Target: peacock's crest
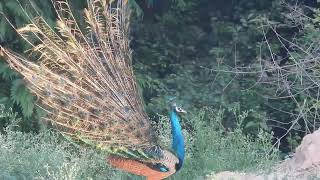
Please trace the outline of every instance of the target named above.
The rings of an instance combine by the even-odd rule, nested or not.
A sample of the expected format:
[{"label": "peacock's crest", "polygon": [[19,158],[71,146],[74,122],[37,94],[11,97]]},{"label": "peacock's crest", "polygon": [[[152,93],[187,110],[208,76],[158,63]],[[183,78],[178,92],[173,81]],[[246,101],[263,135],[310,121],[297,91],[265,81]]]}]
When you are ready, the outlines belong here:
[{"label": "peacock's crest", "polygon": [[[148,118],[144,110],[143,102],[138,90],[132,68],[131,51],[129,47],[128,31],[129,23],[129,12],[127,0],[88,0],[88,8],[84,10],[85,27],[80,26],[76,21],[67,0],[51,0],[57,15],[56,27],[52,28],[42,17],[30,18],[31,23],[21,28],[16,29],[17,33],[32,46],[28,54],[37,57],[37,62],[31,61],[26,57],[13,52],[1,46],[1,55],[5,57],[10,66],[21,74],[24,78],[28,88],[38,97],[37,102],[48,114],[44,119],[50,122],[65,135],[74,139],[107,151],[113,154],[109,159],[114,165],[127,159],[126,163],[138,161],[150,169],[154,168],[161,172],[175,172],[174,168],[179,160],[159,147]],[[177,112],[183,109],[173,109]],[[146,175],[142,171],[140,175]],[[37,40],[30,40],[36,38]]]}]

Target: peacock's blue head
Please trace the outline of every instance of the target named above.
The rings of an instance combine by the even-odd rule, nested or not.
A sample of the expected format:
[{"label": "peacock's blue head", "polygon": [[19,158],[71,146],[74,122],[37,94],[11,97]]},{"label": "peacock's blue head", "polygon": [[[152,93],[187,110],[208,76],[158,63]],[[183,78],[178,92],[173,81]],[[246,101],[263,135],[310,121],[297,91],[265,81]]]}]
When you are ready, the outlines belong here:
[{"label": "peacock's blue head", "polygon": [[175,104],[177,103],[173,103],[172,106],[171,105],[173,111],[180,115],[188,112],[185,111],[185,110],[180,107]]}]

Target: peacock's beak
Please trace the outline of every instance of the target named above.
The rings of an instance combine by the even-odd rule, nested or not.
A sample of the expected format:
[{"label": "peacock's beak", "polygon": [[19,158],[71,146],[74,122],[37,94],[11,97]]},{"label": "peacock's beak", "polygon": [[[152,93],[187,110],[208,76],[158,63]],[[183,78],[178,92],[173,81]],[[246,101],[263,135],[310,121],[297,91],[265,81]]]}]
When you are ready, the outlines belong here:
[{"label": "peacock's beak", "polygon": [[188,112],[183,109],[181,109],[181,113],[187,114],[186,113]]}]

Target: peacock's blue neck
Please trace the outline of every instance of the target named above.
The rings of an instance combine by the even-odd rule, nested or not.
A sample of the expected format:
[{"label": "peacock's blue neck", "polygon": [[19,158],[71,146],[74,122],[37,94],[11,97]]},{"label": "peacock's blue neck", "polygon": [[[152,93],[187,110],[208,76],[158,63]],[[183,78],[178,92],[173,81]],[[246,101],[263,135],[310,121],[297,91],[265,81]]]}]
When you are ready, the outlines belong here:
[{"label": "peacock's blue neck", "polygon": [[184,138],[182,132],[181,126],[179,122],[179,117],[176,111],[174,110],[172,110],[170,114],[170,118],[172,131],[172,136],[173,140],[172,144],[172,148],[175,152],[177,155],[179,160],[179,164],[177,166],[177,170],[180,169],[183,163],[185,155],[185,149]]}]

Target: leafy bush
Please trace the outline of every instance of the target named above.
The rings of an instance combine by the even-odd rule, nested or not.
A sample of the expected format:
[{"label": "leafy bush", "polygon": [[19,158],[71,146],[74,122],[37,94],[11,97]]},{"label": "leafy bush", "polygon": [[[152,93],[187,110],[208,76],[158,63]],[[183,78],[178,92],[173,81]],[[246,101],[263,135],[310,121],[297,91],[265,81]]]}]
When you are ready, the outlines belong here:
[{"label": "leafy bush", "polygon": [[38,134],[31,134],[6,130],[6,135],[0,135],[0,179],[85,179],[89,178],[100,179],[114,179],[118,176],[106,165],[105,156],[89,149],[76,150],[72,151],[73,147],[69,144],[65,142],[59,142],[59,138],[57,134],[49,131]]},{"label": "leafy bush", "polygon": [[[243,66],[256,61],[261,50],[259,45],[264,33],[258,30],[260,18],[279,15],[279,5],[273,1],[260,1],[255,3],[243,0],[230,2],[201,0],[197,1],[189,0],[183,0],[184,5],[175,4],[164,14],[151,23],[143,23],[139,20],[133,19],[132,28],[133,39],[132,43],[135,71],[142,89],[148,112],[154,116],[158,113],[164,114],[166,105],[163,100],[166,96],[178,98],[185,109],[196,111],[205,106],[227,109],[236,102],[241,103],[241,110],[252,109],[253,113],[249,115],[243,125],[248,133],[256,133],[255,129],[262,128],[269,130],[266,120],[271,110],[263,95],[269,90],[256,85],[257,76],[244,75],[235,73],[226,73],[236,66]],[[234,116],[226,116],[223,123],[229,127],[233,127],[235,122]]]},{"label": "leafy bush", "polygon": [[65,141],[55,132],[47,130],[37,134],[20,132],[15,130],[20,120],[16,118],[16,113],[1,111],[0,118],[9,118],[11,123],[0,136],[0,179],[71,179],[120,179],[120,177],[127,177],[124,173],[114,171],[108,166],[105,159],[106,155],[91,149],[76,146],[70,142]]}]

